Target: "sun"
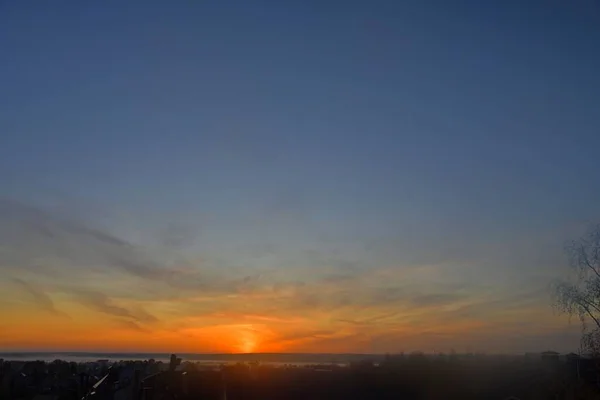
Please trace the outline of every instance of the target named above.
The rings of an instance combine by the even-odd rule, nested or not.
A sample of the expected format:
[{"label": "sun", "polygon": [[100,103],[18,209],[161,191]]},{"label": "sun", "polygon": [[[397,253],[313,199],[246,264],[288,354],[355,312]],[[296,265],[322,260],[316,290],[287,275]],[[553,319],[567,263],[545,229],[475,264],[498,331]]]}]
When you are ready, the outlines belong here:
[{"label": "sun", "polygon": [[248,329],[245,329],[238,333],[238,345],[237,347],[239,352],[244,353],[251,353],[255,352],[258,345],[258,338],[256,332],[252,328]]},{"label": "sun", "polygon": [[253,353],[256,348],[257,344],[255,340],[250,338],[243,338],[241,342],[239,348],[239,350],[243,353]]}]

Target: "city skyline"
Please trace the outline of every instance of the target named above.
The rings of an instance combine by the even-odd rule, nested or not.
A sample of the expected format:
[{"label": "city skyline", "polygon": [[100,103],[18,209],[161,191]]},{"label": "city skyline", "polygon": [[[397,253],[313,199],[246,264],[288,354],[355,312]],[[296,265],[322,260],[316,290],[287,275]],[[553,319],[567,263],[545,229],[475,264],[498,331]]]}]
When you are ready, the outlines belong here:
[{"label": "city skyline", "polygon": [[13,350],[226,353],[236,352],[379,353],[419,350],[427,352],[463,351],[516,353],[577,350],[581,333],[579,324],[552,310],[552,283],[569,272],[563,244],[582,235],[590,224],[600,222],[599,158],[600,130],[600,6],[591,2],[503,2],[492,5],[468,0],[460,5],[435,0],[422,2],[249,2],[168,4],[158,1],[49,4],[17,2],[0,5],[1,88],[0,133],[0,352]]}]

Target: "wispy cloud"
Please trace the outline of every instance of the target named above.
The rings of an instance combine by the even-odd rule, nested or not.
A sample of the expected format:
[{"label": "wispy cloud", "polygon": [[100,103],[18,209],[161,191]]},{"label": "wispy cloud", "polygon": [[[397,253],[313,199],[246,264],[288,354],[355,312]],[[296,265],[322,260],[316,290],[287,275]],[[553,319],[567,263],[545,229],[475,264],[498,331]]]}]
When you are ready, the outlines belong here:
[{"label": "wispy cloud", "polygon": [[[287,260],[286,256],[297,257],[296,263],[247,267],[243,264],[229,265],[227,260],[215,259],[199,254],[189,259],[168,260],[160,255],[153,257],[154,248],[145,248],[74,218],[67,218],[45,210],[6,200],[0,200],[0,269],[18,277],[12,281],[35,302],[39,309],[60,315],[50,295],[58,290],[67,293],[76,304],[104,315],[103,319],[122,329],[139,332],[158,330],[170,331],[179,326],[193,331],[214,323],[225,325],[245,324],[265,327],[265,334],[273,343],[298,349],[316,349],[329,345],[342,349],[355,343],[371,342],[382,348],[393,345],[393,341],[408,338],[415,343],[433,336],[449,341],[468,332],[491,336],[494,324],[501,325],[507,334],[516,330],[537,330],[539,326],[519,325],[535,307],[539,307],[544,293],[536,287],[517,287],[510,285],[490,294],[485,282],[461,277],[477,271],[475,267],[444,264],[419,265],[371,265],[335,248],[291,251],[280,257],[279,247],[256,247],[255,259]],[[190,232],[174,229],[161,245],[174,248],[185,245]],[[54,277],[38,276],[32,281],[28,277],[41,271],[57,273]],[[78,282],[82,284],[65,287],[65,281]]]},{"label": "wispy cloud", "polygon": [[129,310],[135,317],[138,321],[151,324],[152,323],[156,323],[160,321],[157,317],[143,309],[142,307],[136,306],[138,307],[133,307]]},{"label": "wispy cloud", "polygon": [[68,268],[70,272],[83,268],[113,267],[144,279],[159,280],[164,278],[164,270],[147,256],[140,248],[111,234],[88,226],[82,222],[56,215],[51,212],[10,200],[0,199],[0,268],[15,268],[30,270],[37,272],[53,266]]},{"label": "wispy cloud", "polygon": [[360,320],[346,319],[341,318],[336,320],[337,321],[354,325],[359,326],[371,326],[375,324],[381,324],[390,323],[390,319],[394,320],[392,319],[403,313],[399,311],[395,311],[393,312],[384,314]]},{"label": "wispy cloud", "polygon": [[113,304],[112,300],[109,297],[102,293],[93,291],[78,289],[73,289],[71,292],[79,303],[93,310],[113,316],[129,318],[135,319],[134,315],[126,308]]},{"label": "wispy cloud", "polygon": [[37,306],[41,309],[45,311],[55,315],[66,316],[64,313],[56,309],[55,305],[51,297],[45,292],[40,288],[33,284],[27,282],[22,279],[14,278],[11,280],[31,296]]},{"label": "wispy cloud", "polygon": [[69,290],[77,302],[86,307],[92,310],[112,316],[130,319],[142,323],[149,323],[158,322],[158,319],[141,308],[137,307],[135,310],[127,308],[123,306],[115,304],[113,300],[105,294],[100,292],[86,289],[73,288]]},{"label": "wispy cloud", "polygon": [[462,293],[438,293],[434,294],[419,295],[411,299],[411,304],[417,306],[439,306],[444,305],[455,302],[464,298],[466,296]]},{"label": "wispy cloud", "polygon": [[116,319],[113,321],[116,326],[122,328],[126,330],[143,333],[147,333],[151,331],[143,327],[137,323],[132,321],[126,320]]},{"label": "wispy cloud", "polygon": [[157,237],[159,245],[170,250],[180,250],[193,244],[200,235],[200,230],[184,223],[178,222],[170,222],[165,224],[164,228],[159,229]]}]

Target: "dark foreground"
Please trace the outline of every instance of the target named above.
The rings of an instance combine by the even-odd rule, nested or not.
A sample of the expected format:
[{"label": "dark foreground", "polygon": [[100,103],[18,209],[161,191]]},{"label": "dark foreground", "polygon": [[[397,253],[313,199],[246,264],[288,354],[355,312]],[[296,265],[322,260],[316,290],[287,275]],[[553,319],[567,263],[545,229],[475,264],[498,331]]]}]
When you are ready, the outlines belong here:
[{"label": "dark foreground", "polygon": [[600,399],[597,382],[597,374],[594,361],[575,358],[507,357],[463,357],[410,355],[390,357],[377,366],[367,361],[344,367],[329,365],[275,367],[256,363],[231,365],[210,369],[194,363],[181,363],[174,356],[169,364],[151,361],[123,362],[111,364],[100,361],[95,363],[79,364],[56,361],[52,363],[31,362],[20,365],[4,362],[0,371],[0,399],[104,400],[199,399],[448,399],[504,399],[512,396],[521,399]]}]

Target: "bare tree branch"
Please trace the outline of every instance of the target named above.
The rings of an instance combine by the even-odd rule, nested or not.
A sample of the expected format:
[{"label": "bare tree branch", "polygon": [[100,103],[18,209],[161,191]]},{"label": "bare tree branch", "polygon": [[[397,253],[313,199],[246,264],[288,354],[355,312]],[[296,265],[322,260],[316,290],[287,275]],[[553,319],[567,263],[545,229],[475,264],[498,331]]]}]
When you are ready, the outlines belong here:
[{"label": "bare tree branch", "polygon": [[589,261],[589,259],[584,249],[582,247],[582,260],[586,267],[587,266],[600,280],[600,273],[594,266],[593,267]]},{"label": "bare tree branch", "polygon": [[600,321],[595,317],[594,316],[589,310],[590,309],[585,308],[584,309],[587,313],[594,321],[598,327],[599,329],[600,327]]},{"label": "bare tree branch", "polygon": [[[583,332],[582,343],[583,347],[595,354],[600,353],[600,231],[600,224],[589,229],[586,235],[574,241],[565,249],[569,257],[571,266],[577,273],[575,281],[571,280],[560,282],[555,288],[555,308],[572,316],[577,315],[581,319]],[[588,327],[586,320],[592,320],[595,324],[594,328]]]}]

